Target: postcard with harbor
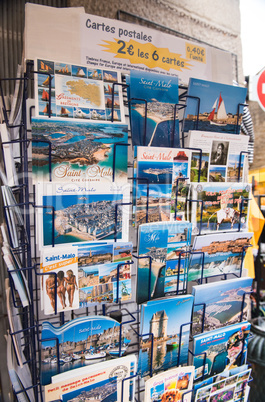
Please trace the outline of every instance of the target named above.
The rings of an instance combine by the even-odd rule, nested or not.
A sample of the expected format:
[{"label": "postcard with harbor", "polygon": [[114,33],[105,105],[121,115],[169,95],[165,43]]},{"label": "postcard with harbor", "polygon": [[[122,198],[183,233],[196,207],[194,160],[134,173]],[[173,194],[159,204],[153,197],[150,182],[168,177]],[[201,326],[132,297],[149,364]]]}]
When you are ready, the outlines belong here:
[{"label": "postcard with harbor", "polygon": [[236,134],[240,134],[240,126],[242,118],[243,109],[247,93],[247,88],[229,85],[192,78],[189,81],[185,113],[184,132],[194,130],[227,133]]},{"label": "postcard with harbor", "polygon": [[124,124],[91,122],[87,121],[72,121],[65,119],[51,119],[42,117],[32,119],[32,166],[33,182],[46,181],[50,180],[59,182],[75,182],[83,185],[87,182],[113,181],[113,172],[115,181],[122,183],[127,182],[127,147],[119,144],[126,144],[128,140],[128,126]]},{"label": "postcard with harbor", "polygon": [[132,136],[132,141],[133,145],[138,145],[162,147],[179,147],[179,120],[178,111],[175,105],[178,104],[178,78],[154,73],[132,70],[130,76],[130,89],[128,94],[130,106],[130,113]]},{"label": "postcard with harbor", "polygon": [[150,375],[151,354],[153,363],[153,373],[157,373],[160,371],[164,371],[176,366],[187,363],[188,359],[189,329],[189,325],[182,327],[182,332],[180,336],[181,325],[185,324],[190,321],[193,303],[193,295],[186,295],[184,296],[177,296],[164,300],[159,300],[149,301],[142,306],[141,315],[141,334],[149,334],[141,337],[138,367],[142,377]]},{"label": "postcard with harbor", "polygon": [[244,321],[239,323],[227,326],[223,328],[214,330],[209,332],[194,336],[193,349],[194,358],[193,363],[195,367],[195,380],[201,379],[204,370],[204,379],[235,367],[241,366],[246,362],[248,339],[250,331],[250,322]]},{"label": "postcard with harbor", "polygon": [[189,281],[221,275],[233,274],[240,277],[242,270],[244,257],[248,247],[250,247],[250,243],[253,233],[249,232],[236,232],[232,233],[223,233],[200,236],[195,236],[192,251],[195,253],[190,255],[188,279]]},{"label": "postcard with harbor", "polygon": [[248,313],[250,310],[250,293],[252,289],[252,278],[244,277],[242,278],[238,278],[200,285],[193,286],[192,290],[195,305],[193,315],[193,321],[192,330],[193,334],[204,332],[234,324],[244,320],[248,319]]}]

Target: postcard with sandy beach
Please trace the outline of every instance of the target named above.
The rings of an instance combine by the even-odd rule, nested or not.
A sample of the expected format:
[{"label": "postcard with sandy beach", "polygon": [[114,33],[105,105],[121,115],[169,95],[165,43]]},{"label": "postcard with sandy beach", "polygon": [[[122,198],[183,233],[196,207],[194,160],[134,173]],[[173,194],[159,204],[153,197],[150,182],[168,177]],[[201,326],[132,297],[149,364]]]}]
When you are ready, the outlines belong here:
[{"label": "postcard with sandy beach", "polygon": [[249,232],[236,232],[234,233],[224,233],[199,236],[195,236],[192,251],[195,253],[190,255],[188,279],[189,281],[221,275],[228,274],[233,274],[240,277],[241,275],[245,253],[250,245],[250,243],[253,233]]},{"label": "postcard with sandy beach", "polygon": [[[242,278],[238,278],[195,286],[192,287],[192,293],[194,296],[194,301],[195,305],[193,315],[193,323],[192,330],[193,334],[204,332],[234,324],[240,321],[248,319],[250,308],[250,293],[252,289],[253,278],[244,277]],[[204,326],[203,323],[203,315],[204,317]]]},{"label": "postcard with sandy beach", "polygon": [[[131,99],[130,104],[130,115],[132,135],[132,141],[133,145],[138,145],[162,147],[179,147],[179,122],[178,111],[174,112],[174,107],[178,102],[178,78],[154,73],[132,70],[130,76],[130,89],[127,97]],[[146,120],[146,129],[145,126],[145,118]]]},{"label": "postcard with sandy beach", "polygon": [[240,127],[243,109],[247,93],[247,88],[239,87],[191,78],[190,77],[189,83],[185,113],[184,132],[192,130],[206,131],[226,133],[236,134],[240,134]]},{"label": "postcard with sandy beach", "polygon": [[[204,370],[205,378],[207,378],[227,370],[245,364],[247,355],[247,347],[251,324],[245,321],[236,324],[227,326],[223,328],[214,330],[209,332],[194,336],[193,349],[194,358],[193,363],[195,367],[195,380],[201,378]],[[205,357],[205,366],[203,363]]]},{"label": "postcard with sandy beach", "polygon": [[32,164],[33,182],[46,181],[50,180],[60,182],[75,182],[83,185],[87,182],[113,181],[113,168],[114,170],[114,180],[119,183],[125,183],[127,180],[127,147],[118,145],[127,143],[128,139],[128,126],[124,124],[108,123],[102,123],[87,121],[72,121],[65,119],[50,119],[46,117],[32,118]]}]

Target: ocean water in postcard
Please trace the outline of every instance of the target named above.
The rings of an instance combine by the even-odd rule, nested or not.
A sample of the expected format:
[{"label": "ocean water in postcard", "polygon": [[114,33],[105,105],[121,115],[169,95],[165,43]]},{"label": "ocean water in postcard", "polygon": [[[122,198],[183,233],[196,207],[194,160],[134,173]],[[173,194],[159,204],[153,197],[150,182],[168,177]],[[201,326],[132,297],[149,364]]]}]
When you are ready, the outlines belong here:
[{"label": "ocean water in postcard", "polygon": [[[78,389],[78,390],[67,392],[62,395],[62,402],[71,402],[81,400],[85,398],[89,401],[103,400],[105,402],[118,402],[117,385],[117,377],[113,378],[110,378],[92,385],[88,385]],[[102,397],[103,395],[103,399],[101,399]]]}]

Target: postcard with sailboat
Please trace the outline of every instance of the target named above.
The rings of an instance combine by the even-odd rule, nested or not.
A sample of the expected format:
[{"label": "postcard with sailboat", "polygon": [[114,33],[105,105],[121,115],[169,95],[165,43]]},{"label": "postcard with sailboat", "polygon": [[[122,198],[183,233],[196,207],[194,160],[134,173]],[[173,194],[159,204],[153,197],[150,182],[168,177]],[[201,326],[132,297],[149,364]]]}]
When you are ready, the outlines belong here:
[{"label": "postcard with sailboat", "polygon": [[190,78],[189,83],[185,113],[184,132],[194,130],[218,132],[235,134],[239,134],[244,104],[246,99],[247,92],[247,88],[229,85],[208,81],[192,78]]}]

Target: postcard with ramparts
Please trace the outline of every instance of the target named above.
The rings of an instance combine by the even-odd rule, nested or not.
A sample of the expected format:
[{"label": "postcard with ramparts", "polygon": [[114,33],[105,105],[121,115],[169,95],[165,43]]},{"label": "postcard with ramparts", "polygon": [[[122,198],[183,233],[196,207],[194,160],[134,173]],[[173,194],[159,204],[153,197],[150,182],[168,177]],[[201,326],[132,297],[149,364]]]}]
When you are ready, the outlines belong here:
[{"label": "postcard with ramparts", "polygon": [[194,336],[193,348],[194,358],[193,363],[195,367],[195,380],[200,379],[203,375],[203,370],[206,378],[213,376],[226,370],[243,365],[246,361],[248,340],[251,325],[246,321],[236,324],[227,326],[223,328],[214,330],[209,332]]},{"label": "postcard with ramparts", "polygon": [[[186,201],[189,189],[190,151],[179,148],[143,147],[138,145],[137,150],[137,156],[135,177],[137,177],[136,187],[135,218],[136,225],[147,222],[147,212],[149,222],[177,220],[185,220],[185,209]],[[149,196],[147,201],[147,191],[149,185]],[[175,209],[176,211],[176,220],[175,218]]]},{"label": "postcard with ramparts", "polygon": [[119,186],[114,183],[87,183],[86,187],[72,183],[62,185],[58,183],[46,183],[38,183],[37,194],[38,204],[44,207],[38,209],[38,222],[39,242],[40,246],[48,246],[62,244],[66,243],[73,244],[85,242],[106,242],[107,240],[128,241],[129,201],[130,190],[128,184],[125,186]]},{"label": "postcard with ramparts", "polygon": [[250,186],[246,183],[219,183],[215,184],[204,183],[200,184],[192,184],[192,198],[198,202],[194,202],[192,208],[192,213],[193,233],[196,234],[200,233],[201,234],[219,231],[221,232],[247,230],[248,210],[250,191]]},{"label": "postcard with ramparts", "polygon": [[238,134],[240,133],[240,126],[242,118],[243,109],[247,93],[247,88],[229,85],[192,78],[189,79],[188,94],[185,111],[184,132],[192,130],[208,131],[225,133]]},{"label": "postcard with ramparts", "polygon": [[[142,303],[148,300],[149,298],[154,299],[162,297],[166,294],[176,294],[185,287],[187,272],[187,256],[185,252],[191,240],[191,223],[185,221],[181,222],[157,222],[140,225],[138,235],[138,255],[137,296],[137,303]],[[141,286],[144,282],[147,286]]]},{"label": "postcard with ramparts", "polygon": [[178,77],[170,77],[156,73],[132,70],[130,76],[130,88],[129,93],[130,101],[130,116],[132,136],[132,141],[133,145],[138,145],[164,147],[179,147],[179,117],[177,107],[175,111],[175,104],[178,104]]},{"label": "postcard with ramparts", "polygon": [[187,366],[185,367],[180,367],[165,371],[165,372],[152,377],[145,382],[145,397],[144,402],[151,402],[155,401],[160,402],[173,400],[177,401],[190,402],[191,400],[192,393],[187,391],[191,391],[193,386],[194,370],[194,366]]},{"label": "postcard with ramparts", "polygon": [[233,274],[237,276],[241,276],[243,265],[244,255],[250,245],[253,233],[249,232],[235,232],[231,233],[221,233],[199,236],[195,236],[192,251],[195,253],[190,255],[188,280],[191,281],[204,278],[226,274]]},{"label": "postcard with ramparts", "polygon": [[190,182],[199,182],[199,176],[200,154],[196,149],[200,149],[202,152],[200,178],[200,182],[248,182],[248,158],[247,154],[249,137],[245,135],[236,135],[223,133],[213,132],[190,131],[187,137],[187,147],[193,148],[191,159]]},{"label": "postcard with ramparts", "polygon": [[[111,70],[105,69],[96,69],[92,66],[86,66],[74,65],[67,63],[37,59],[35,62],[35,70],[39,72],[35,81],[36,116],[49,116],[49,102],[51,102],[51,108],[50,113],[51,117],[65,117],[69,119],[80,119],[102,121],[110,121],[125,122],[125,119],[121,86],[113,85],[121,81],[121,73]],[[49,85],[51,85],[51,93],[49,90]]]},{"label": "postcard with ramparts", "polygon": [[200,285],[193,286],[192,291],[194,298],[193,324],[192,329],[193,334],[204,332],[234,324],[240,321],[248,319],[250,308],[250,293],[252,289],[253,278],[243,277]]},{"label": "postcard with ramparts", "polygon": [[115,181],[121,183],[127,182],[127,146],[118,144],[126,144],[128,140],[128,126],[124,124],[110,123],[99,123],[96,121],[75,121],[67,119],[58,118],[50,119],[46,117],[40,117],[36,118],[32,118],[32,164],[33,182],[44,181],[49,181],[51,176],[51,181],[64,182],[73,182],[83,185],[87,182]]}]

